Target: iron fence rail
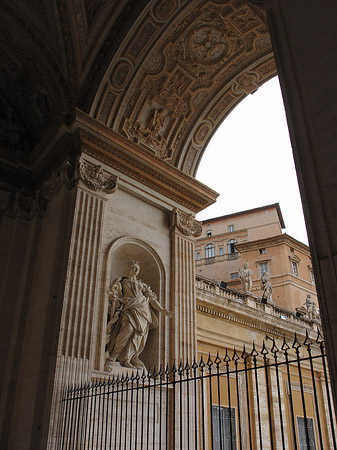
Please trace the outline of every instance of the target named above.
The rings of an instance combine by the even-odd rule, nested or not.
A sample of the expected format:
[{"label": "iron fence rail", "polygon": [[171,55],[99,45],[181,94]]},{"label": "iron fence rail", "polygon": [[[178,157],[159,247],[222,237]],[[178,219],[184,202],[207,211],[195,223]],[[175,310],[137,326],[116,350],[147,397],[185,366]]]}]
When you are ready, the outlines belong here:
[{"label": "iron fence rail", "polygon": [[163,367],[145,372],[127,373],[121,376],[93,380],[91,384],[75,386],[68,389],[62,402],[59,438],[59,448],[63,450],[77,449],[154,450],[184,449],[189,450],[283,449],[313,449],[336,448],[335,418],[332,403],[323,336],[318,332],[316,340],[312,341],[307,334],[306,339],[301,343],[296,336],[290,345],[285,340],[278,346],[273,338],[268,344],[264,342],[259,352],[254,343],[249,352],[245,346],[241,352],[234,348],[230,353],[227,349],[222,358],[219,354],[188,363]]}]

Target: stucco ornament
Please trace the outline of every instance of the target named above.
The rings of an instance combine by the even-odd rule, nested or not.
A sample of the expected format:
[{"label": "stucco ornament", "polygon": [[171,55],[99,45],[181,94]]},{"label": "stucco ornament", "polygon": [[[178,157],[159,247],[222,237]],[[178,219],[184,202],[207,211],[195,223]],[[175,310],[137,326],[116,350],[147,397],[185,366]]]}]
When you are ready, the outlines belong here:
[{"label": "stucco ornament", "polygon": [[105,192],[108,194],[115,192],[117,188],[117,177],[113,176],[110,176],[104,172],[101,166],[99,165],[92,164],[86,161],[81,157],[79,160],[79,165],[78,169],[79,173],[79,176],[91,190],[98,192]]},{"label": "stucco ornament", "polygon": [[162,108],[155,108],[148,114],[148,118],[145,120],[146,124],[139,121],[130,120],[126,119],[124,129],[128,137],[128,138],[145,145],[147,147],[157,156],[161,158],[170,161],[171,150],[167,144],[167,140],[164,138],[163,133],[165,129],[166,117],[167,112]]},{"label": "stucco ornament", "polygon": [[201,235],[202,231],[202,227],[200,223],[195,219],[193,215],[185,212],[177,208],[174,208],[171,213],[170,227],[172,231],[177,227],[180,232],[186,236],[192,236],[197,237]]},{"label": "stucco ornament", "polygon": [[243,268],[240,268],[239,270],[239,274],[241,282],[243,292],[251,292],[252,284],[252,279],[251,277],[253,273],[248,267],[248,263],[245,263]]},{"label": "stucco ornament", "polygon": [[207,25],[196,29],[190,37],[190,44],[193,52],[198,59],[207,61],[211,61],[222,57],[226,50],[226,42],[222,32],[211,26]]},{"label": "stucco ornament", "polygon": [[261,278],[262,298],[266,300],[268,304],[269,303],[273,303],[272,298],[272,294],[273,290],[272,285],[270,280],[270,276],[268,272],[263,272]]},{"label": "stucco ornament", "polygon": [[109,305],[106,341],[106,354],[107,358],[105,368],[107,371],[111,371],[113,362],[118,361],[123,367],[139,369],[145,369],[143,362],[138,358],[145,346],[147,339],[149,330],[158,326],[158,319],[154,311],[160,312],[171,319],[174,313],[162,307],[158,301],[156,295],[147,284],[137,279],[141,267],[137,261],[131,261],[129,264],[129,271],[127,276],[116,279],[111,285],[109,291]]}]

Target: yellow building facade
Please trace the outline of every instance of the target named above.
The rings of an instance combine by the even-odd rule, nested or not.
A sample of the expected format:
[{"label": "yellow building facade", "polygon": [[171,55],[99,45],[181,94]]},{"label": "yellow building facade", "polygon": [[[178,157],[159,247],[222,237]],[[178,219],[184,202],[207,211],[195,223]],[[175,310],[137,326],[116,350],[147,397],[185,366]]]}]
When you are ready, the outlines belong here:
[{"label": "yellow building facade", "polygon": [[251,292],[259,298],[262,294],[261,275],[268,271],[273,290],[272,300],[275,304],[291,311],[304,304],[308,294],[317,305],[317,296],[314,275],[309,247],[281,231],[285,226],[279,204],[274,204],[259,208],[202,221],[202,235],[197,239],[196,248],[196,273],[214,280],[222,281],[232,288],[241,290],[240,269],[246,262],[251,271],[252,285]]},{"label": "yellow building facade", "polygon": [[[306,438],[310,443],[310,448],[328,448],[334,439],[331,433],[330,418],[326,388],[329,382],[324,375],[324,363],[318,355],[320,351],[320,340],[316,341],[320,328],[318,312],[313,316],[308,313],[307,298],[317,304],[317,297],[309,247],[281,231],[285,228],[279,203],[202,221],[202,233],[196,243],[197,329],[197,345],[199,357],[212,363],[213,381],[207,387],[211,400],[207,406],[208,428],[208,441],[214,449],[226,448],[306,448]],[[263,298],[261,277],[264,272],[268,273],[272,288],[272,298]],[[251,283],[248,293],[240,280],[240,271],[245,264],[250,270]],[[312,360],[308,358],[308,351],[317,356]]]},{"label": "yellow building facade", "polygon": [[[317,321],[311,321],[271,304],[263,304],[253,295],[245,295],[229,288],[220,288],[219,283],[197,276],[197,339],[198,355],[206,364],[206,374],[212,373],[212,382],[208,378],[205,382],[205,422],[207,419],[207,448],[220,449],[262,448],[287,449],[309,449],[330,448],[335,438],[332,430],[335,423],[331,411],[329,379],[325,371],[322,355],[323,346]],[[306,446],[306,432],[311,446]]]}]

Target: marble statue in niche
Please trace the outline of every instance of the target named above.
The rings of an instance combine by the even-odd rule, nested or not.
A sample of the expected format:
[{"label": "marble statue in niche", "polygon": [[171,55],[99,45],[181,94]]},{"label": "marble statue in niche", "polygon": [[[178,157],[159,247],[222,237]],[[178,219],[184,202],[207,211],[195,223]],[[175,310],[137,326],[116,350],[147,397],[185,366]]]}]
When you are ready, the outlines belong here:
[{"label": "marble statue in niche", "polygon": [[115,280],[110,287],[109,294],[109,318],[107,326],[107,333],[106,348],[107,358],[105,366],[106,370],[111,371],[112,363],[118,361],[122,366],[127,368],[144,369],[145,367],[139,357],[145,346],[147,339],[149,330],[158,326],[158,320],[155,311],[159,312],[170,318],[174,315],[172,312],[167,310],[161,306],[157,299],[156,295],[149,286],[137,278],[140,270],[140,264],[136,261],[130,261],[128,275]]},{"label": "marble statue in niche", "polygon": [[243,268],[240,268],[239,270],[239,274],[241,282],[243,292],[251,292],[252,284],[252,279],[251,277],[253,272],[248,268],[248,263],[245,263]]},{"label": "marble statue in niche", "polygon": [[270,280],[270,276],[268,272],[263,272],[262,276],[261,277],[262,297],[262,299],[265,299],[267,303],[273,303],[272,298],[272,294],[273,290],[272,285]]}]

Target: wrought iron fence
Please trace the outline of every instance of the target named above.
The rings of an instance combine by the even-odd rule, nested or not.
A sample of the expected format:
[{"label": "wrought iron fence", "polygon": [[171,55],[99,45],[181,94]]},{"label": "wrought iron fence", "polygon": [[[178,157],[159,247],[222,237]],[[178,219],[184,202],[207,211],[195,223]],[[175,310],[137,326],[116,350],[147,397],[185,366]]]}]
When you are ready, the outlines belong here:
[{"label": "wrought iron fence", "polygon": [[128,373],[120,376],[94,380],[90,385],[74,386],[68,390],[62,403],[59,446],[62,450],[79,449],[167,450],[179,449],[194,450],[275,449],[317,449],[336,448],[335,423],[323,338],[318,331],[317,339],[311,340],[308,335],[302,343],[297,337],[290,344],[284,339],[279,344],[269,337],[258,352],[254,343],[248,352],[247,346],[240,352],[236,349],[205,358],[201,356],[200,360],[144,372]]}]

